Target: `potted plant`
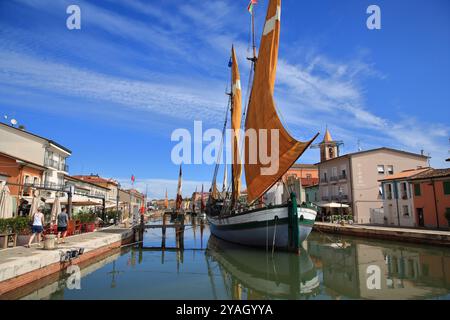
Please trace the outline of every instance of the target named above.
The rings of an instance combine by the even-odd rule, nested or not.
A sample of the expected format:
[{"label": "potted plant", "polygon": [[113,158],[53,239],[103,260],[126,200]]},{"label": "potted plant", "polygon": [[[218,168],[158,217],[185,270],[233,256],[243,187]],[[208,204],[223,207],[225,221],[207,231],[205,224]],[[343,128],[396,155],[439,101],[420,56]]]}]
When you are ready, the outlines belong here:
[{"label": "potted plant", "polygon": [[17,234],[17,240],[16,244],[17,246],[21,246],[27,244],[30,238],[32,233],[31,230],[29,217],[16,217],[14,223],[12,227],[13,232]]}]

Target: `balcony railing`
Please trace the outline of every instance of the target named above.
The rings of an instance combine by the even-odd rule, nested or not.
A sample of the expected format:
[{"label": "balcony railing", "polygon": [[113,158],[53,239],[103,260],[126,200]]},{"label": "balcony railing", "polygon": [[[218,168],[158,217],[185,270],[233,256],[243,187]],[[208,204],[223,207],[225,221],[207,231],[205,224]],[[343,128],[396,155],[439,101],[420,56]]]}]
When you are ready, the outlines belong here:
[{"label": "balcony railing", "polygon": [[322,201],[329,201],[330,197],[326,196],[322,196]]},{"label": "balcony railing", "polygon": [[66,164],[65,163],[61,163],[53,159],[45,159],[44,161],[44,165],[48,167],[50,167],[60,171],[69,172],[69,166]]},{"label": "balcony railing", "polygon": [[340,175],[339,176],[339,180],[346,180],[347,179],[347,175],[346,174],[342,174]]},{"label": "balcony railing", "polygon": [[323,178],[320,178],[320,183],[327,183],[328,181],[329,180],[325,177],[321,177]]},{"label": "balcony railing", "polygon": [[330,179],[331,182],[335,182],[338,181],[338,176],[332,176]]},{"label": "balcony railing", "polygon": [[59,169],[59,167],[58,162],[52,159],[45,159],[44,164],[46,166],[51,167],[55,169]]}]

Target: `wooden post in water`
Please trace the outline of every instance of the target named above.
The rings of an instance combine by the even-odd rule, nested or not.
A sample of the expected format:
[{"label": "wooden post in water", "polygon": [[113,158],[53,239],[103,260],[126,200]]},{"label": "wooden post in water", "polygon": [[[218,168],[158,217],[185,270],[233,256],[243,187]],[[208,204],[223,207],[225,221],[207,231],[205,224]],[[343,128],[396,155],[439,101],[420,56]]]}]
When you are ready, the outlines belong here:
[{"label": "wooden post in water", "polygon": [[141,215],[140,218],[139,239],[140,243],[139,242],[139,247],[141,248],[143,247],[144,235],[145,228],[144,219],[144,215]]},{"label": "wooden post in water", "polygon": [[165,251],[166,243],[166,215],[164,212],[163,216],[163,220],[162,235],[162,240],[161,247],[163,252]]}]

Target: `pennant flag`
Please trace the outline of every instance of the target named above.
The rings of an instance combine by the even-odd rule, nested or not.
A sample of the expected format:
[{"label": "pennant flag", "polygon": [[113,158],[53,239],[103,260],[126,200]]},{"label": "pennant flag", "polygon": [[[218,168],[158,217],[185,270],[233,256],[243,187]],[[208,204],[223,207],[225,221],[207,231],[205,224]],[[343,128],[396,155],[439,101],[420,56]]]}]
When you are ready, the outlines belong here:
[{"label": "pennant flag", "polygon": [[230,59],[228,63],[228,67],[231,68],[233,64],[232,62],[232,58],[230,56]]},{"label": "pennant flag", "polygon": [[248,9],[249,13],[252,14],[253,14],[253,9],[254,5],[258,4],[257,3],[257,0],[250,0],[250,2],[247,9]]},{"label": "pennant flag", "polygon": [[133,175],[132,174],[131,179],[132,183],[136,182],[135,181],[135,176]]}]

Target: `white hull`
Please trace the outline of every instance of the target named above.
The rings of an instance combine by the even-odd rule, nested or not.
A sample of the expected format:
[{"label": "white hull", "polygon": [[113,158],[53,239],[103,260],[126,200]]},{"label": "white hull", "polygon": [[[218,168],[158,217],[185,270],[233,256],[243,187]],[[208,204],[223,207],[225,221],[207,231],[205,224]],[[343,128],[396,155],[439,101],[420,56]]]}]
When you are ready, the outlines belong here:
[{"label": "white hull", "polygon": [[[221,239],[231,242],[249,246],[264,247],[266,246],[271,247],[274,240],[276,248],[288,248],[288,206],[280,206],[278,207],[266,208],[248,213],[229,216],[224,218],[208,216],[208,220],[212,234]],[[299,241],[301,243],[307,238],[311,231],[317,214],[314,210],[306,208],[298,207]]]}]

